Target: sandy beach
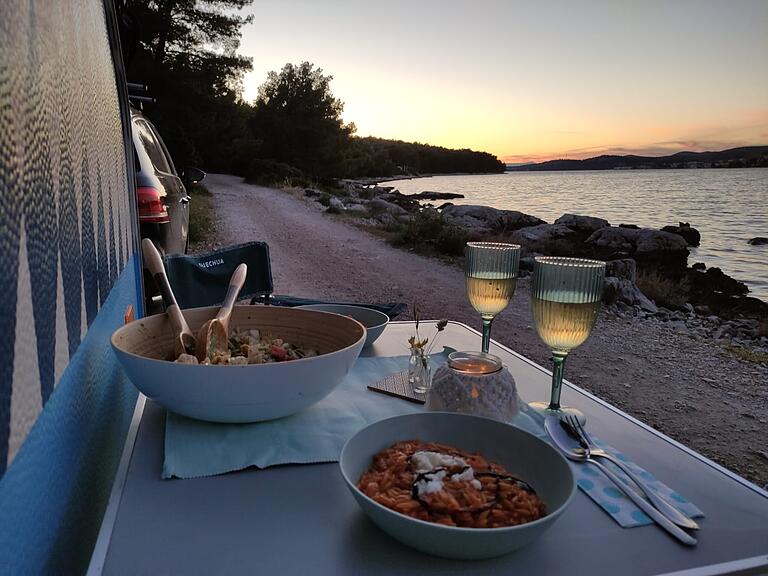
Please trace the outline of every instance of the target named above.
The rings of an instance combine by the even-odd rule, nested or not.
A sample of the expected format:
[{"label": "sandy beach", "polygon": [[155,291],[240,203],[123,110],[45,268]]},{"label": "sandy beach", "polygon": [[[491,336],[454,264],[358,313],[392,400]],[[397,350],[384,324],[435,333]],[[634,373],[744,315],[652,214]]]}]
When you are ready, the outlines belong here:
[{"label": "sandy beach", "polygon": [[[768,448],[764,445],[768,432],[768,366],[741,360],[716,343],[691,337],[654,318],[627,318],[603,311],[590,339],[568,358],[565,378],[764,488],[768,486]],[[425,318],[448,318],[479,328],[480,321],[465,296],[462,269],[442,262],[390,246],[385,241],[338,218],[323,214],[314,203],[284,191],[245,184],[240,177],[209,174],[204,183],[214,196],[216,232],[204,245],[193,246],[193,251],[204,252],[217,247],[253,240],[266,240],[270,248],[275,293],[335,300],[418,303]],[[494,321],[492,338],[547,367],[550,353],[538,337],[532,323],[528,279],[521,279],[511,305]]]}]

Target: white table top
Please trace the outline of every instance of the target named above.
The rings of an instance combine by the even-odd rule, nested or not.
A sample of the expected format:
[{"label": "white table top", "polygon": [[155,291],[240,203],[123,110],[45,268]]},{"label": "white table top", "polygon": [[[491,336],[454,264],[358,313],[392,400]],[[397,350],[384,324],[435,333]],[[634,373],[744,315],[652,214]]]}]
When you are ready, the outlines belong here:
[{"label": "white table top", "polygon": [[[486,574],[490,573],[547,574],[684,574],[763,573],[768,571],[768,493],[578,388],[565,383],[562,403],[578,407],[588,416],[589,428],[687,497],[705,511],[695,549],[682,546],[655,525],[623,530],[580,490],[564,514],[547,533],[526,548],[500,558],[481,561],[452,561],[424,555],[391,539],[368,520],[347,491],[336,464],[283,466],[260,470],[251,469],[218,477],[187,480],[161,480],[165,410],[141,396],[88,572],[94,574],[210,574],[247,573],[282,574]],[[525,401],[549,399],[550,372],[495,342],[489,351],[500,356],[515,378],[519,392]],[[391,356],[407,354],[405,342],[412,329],[411,323],[392,323],[365,355]],[[461,350],[478,349],[481,340],[477,332],[461,324],[450,322],[439,343]]]}]

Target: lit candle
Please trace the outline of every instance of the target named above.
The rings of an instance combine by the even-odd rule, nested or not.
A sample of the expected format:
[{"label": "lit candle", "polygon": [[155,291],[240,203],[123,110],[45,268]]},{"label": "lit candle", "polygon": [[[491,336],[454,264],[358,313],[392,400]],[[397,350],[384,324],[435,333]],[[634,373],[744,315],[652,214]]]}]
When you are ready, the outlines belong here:
[{"label": "lit candle", "polygon": [[501,360],[496,356],[490,354],[479,352],[452,352],[448,358],[448,364],[450,368],[458,372],[469,375],[478,375],[491,374],[500,371],[503,366]]},{"label": "lit candle", "polygon": [[453,352],[448,357],[448,361],[437,369],[427,401],[427,409],[435,411],[449,411],[480,415],[504,421],[508,421],[519,413],[519,405],[517,392],[513,375],[503,365],[499,357],[481,352]]}]

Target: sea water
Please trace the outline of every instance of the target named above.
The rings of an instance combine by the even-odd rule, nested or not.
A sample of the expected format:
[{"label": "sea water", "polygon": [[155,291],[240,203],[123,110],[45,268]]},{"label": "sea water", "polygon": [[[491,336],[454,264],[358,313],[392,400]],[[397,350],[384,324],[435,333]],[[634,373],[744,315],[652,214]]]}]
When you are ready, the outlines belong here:
[{"label": "sea water", "polygon": [[442,176],[388,182],[405,194],[426,191],[464,193],[465,198],[451,201],[457,204],[477,204],[522,211],[551,223],[565,212],[607,219],[613,226],[623,223],[655,228],[686,222],[701,232],[701,247],[690,249],[689,264],[702,261],[709,267],[719,267],[727,274],[747,284],[751,295],[768,301],[768,246],[749,246],[748,239],[759,236],[768,237],[768,168],[747,169],[629,170],[589,171],[512,172],[503,174]]}]

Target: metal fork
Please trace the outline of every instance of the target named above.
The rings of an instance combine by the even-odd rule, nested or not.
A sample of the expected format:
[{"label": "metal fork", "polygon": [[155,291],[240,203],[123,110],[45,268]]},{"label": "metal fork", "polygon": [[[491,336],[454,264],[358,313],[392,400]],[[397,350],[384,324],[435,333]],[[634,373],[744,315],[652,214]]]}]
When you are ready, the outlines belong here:
[{"label": "metal fork", "polygon": [[698,530],[700,526],[689,517],[681,512],[660,495],[655,492],[637,475],[625,464],[598,446],[584,428],[578,418],[572,415],[567,414],[562,417],[581,437],[584,441],[582,446],[588,457],[601,457],[613,463],[626,473],[629,478],[641,489],[651,503],[664,515],[677,525],[687,529]]}]

